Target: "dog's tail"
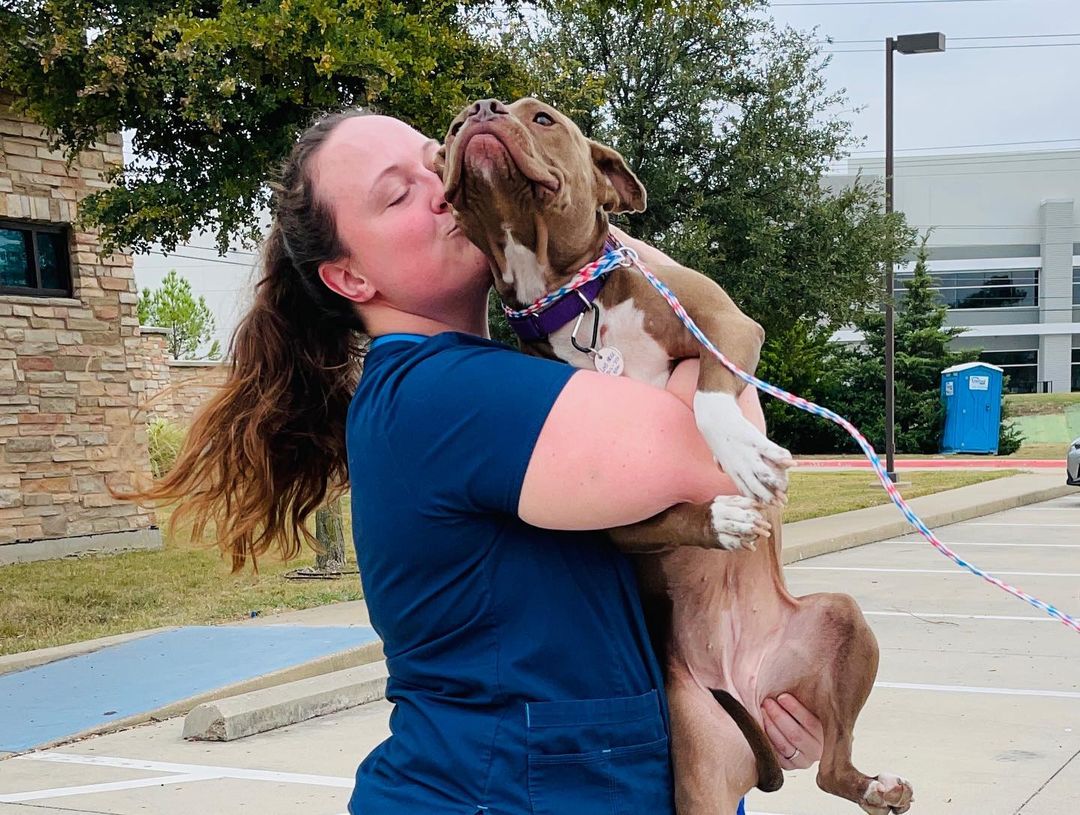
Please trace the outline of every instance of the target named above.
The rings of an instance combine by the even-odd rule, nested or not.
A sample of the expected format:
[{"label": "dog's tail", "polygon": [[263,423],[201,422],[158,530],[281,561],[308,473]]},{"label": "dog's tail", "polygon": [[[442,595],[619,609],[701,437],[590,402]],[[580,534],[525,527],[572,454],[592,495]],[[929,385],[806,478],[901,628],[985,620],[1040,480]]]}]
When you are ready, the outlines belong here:
[{"label": "dog's tail", "polygon": [[714,698],[732,719],[746,738],[756,760],[758,776],[757,787],[765,792],[772,792],[780,789],[784,781],[783,773],[769,739],[762,728],[741,703],[725,690],[709,689]]}]

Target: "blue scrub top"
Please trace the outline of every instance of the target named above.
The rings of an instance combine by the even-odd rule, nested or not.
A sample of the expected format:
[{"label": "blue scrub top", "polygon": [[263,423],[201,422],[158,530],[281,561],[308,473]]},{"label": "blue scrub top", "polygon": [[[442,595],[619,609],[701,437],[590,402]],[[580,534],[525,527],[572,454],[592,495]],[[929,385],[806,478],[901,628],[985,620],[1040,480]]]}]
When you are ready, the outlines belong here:
[{"label": "blue scrub top", "polygon": [[554,401],[574,371],[570,366],[521,354],[505,346],[465,334],[445,333],[434,336],[394,335],[378,339],[366,358],[363,375],[349,410],[347,434],[355,547],[372,624],[383,640],[389,672],[387,698],[396,705],[390,719],[391,736],[362,761],[349,807],[351,815],[478,815],[623,815],[630,812],[669,815],[674,811],[662,673],[649,643],[633,571],[629,561],[599,532],[558,532],[531,527],[516,516],[520,489],[537,437]]}]

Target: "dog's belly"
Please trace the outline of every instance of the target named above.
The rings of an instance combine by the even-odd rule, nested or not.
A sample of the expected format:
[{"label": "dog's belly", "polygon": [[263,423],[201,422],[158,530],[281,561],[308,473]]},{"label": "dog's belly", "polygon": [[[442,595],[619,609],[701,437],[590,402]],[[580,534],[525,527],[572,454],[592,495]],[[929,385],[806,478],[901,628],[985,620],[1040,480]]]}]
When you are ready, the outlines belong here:
[{"label": "dog's belly", "polygon": [[705,688],[728,690],[756,717],[763,699],[779,690],[786,690],[793,678],[786,673],[792,659],[784,652],[791,647],[789,629],[798,604],[777,582],[771,570],[770,553],[764,551],[768,543],[763,541],[758,551],[734,554],[685,548],[677,549],[658,557],[657,566],[661,569],[665,586],[673,603],[671,659],[685,667],[696,682]]},{"label": "dog's belly", "polygon": [[[636,307],[632,299],[606,308],[598,302],[600,326],[597,343],[599,347],[615,347],[624,359],[624,375],[663,388],[670,377],[672,357],[645,329],[645,313]],[[579,368],[594,370],[592,357],[576,349],[571,340],[576,320],[549,336],[549,342],[555,354],[564,361]],[[592,325],[590,316],[586,314],[576,338],[580,344],[586,347],[591,339]]]}]

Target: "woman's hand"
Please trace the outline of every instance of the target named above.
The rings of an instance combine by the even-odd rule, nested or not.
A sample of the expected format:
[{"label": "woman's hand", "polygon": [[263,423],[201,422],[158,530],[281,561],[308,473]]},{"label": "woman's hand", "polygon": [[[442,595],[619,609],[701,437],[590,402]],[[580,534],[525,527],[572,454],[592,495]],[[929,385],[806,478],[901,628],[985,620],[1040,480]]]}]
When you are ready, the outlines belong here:
[{"label": "woman's hand", "polygon": [[823,747],[823,728],[819,719],[790,694],[781,694],[775,699],[769,698],[764,701],[762,708],[762,717],[765,730],[778,754],[781,767],[786,770],[805,769],[821,759]]}]

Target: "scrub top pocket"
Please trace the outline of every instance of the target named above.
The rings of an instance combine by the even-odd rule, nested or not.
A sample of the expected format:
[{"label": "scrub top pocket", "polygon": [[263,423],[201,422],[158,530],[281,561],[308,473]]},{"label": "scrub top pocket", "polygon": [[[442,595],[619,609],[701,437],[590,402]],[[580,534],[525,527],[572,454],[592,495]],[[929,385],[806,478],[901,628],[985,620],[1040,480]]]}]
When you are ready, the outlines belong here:
[{"label": "scrub top pocket", "polygon": [[529,703],[526,707],[528,734],[528,782],[533,815],[670,815],[673,810],[668,738],[656,690],[638,696],[606,699]]}]

